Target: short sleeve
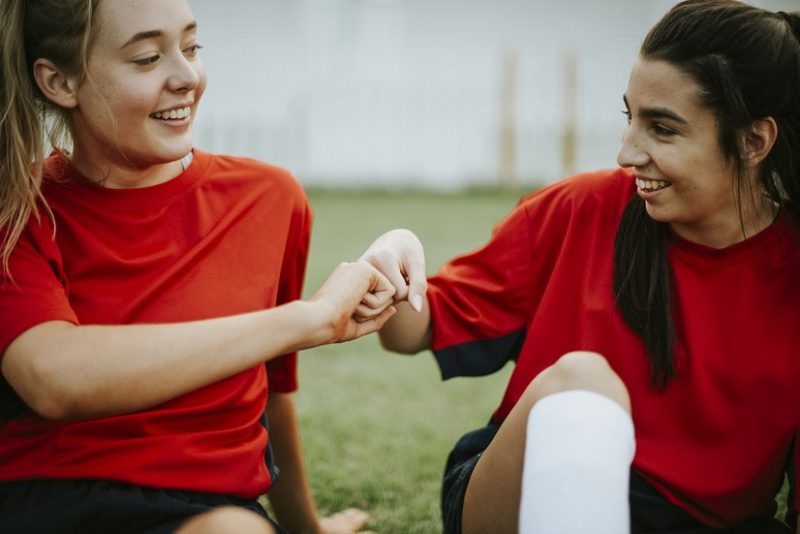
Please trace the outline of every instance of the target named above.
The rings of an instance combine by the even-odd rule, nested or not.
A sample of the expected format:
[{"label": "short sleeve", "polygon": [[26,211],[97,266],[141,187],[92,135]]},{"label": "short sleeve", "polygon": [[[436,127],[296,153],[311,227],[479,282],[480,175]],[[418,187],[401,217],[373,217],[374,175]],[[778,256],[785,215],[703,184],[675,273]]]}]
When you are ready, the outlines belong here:
[{"label": "short sleeve", "polygon": [[0,355],[4,353],[10,343],[23,332],[36,325],[47,321],[58,320],[68,321],[77,324],[79,320],[69,304],[66,284],[57,247],[54,241],[52,230],[46,222],[47,217],[43,215],[40,221],[33,220],[21,235],[9,259],[9,274],[3,272],[0,281]]},{"label": "short sleeve", "polygon": [[[278,291],[277,305],[284,304],[301,298],[308,256],[313,215],[304,194],[302,196],[302,206],[293,215],[293,220],[289,233],[286,251],[281,271],[281,279]],[[297,390],[297,353],[291,353],[271,360],[266,363],[270,390],[281,393],[289,393]]]},{"label": "short sleeve", "polygon": [[455,259],[443,267],[438,274],[430,279],[428,294],[431,308],[433,329],[432,348],[444,379],[456,376],[478,376],[492,373],[517,356],[521,346],[529,313],[531,297],[530,281],[531,257],[529,230],[525,206],[521,204],[495,227],[491,239],[486,245],[470,254]]}]

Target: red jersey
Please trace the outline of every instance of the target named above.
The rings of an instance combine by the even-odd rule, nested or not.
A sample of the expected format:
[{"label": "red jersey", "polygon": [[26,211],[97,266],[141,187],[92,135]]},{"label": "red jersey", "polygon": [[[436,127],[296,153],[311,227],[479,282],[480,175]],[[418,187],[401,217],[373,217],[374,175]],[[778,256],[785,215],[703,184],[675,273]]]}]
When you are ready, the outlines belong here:
[{"label": "red jersey", "polygon": [[[89,183],[58,154],[47,159],[43,193],[53,213],[56,227],[44,212],[38,222],[32,219],[9,260],[13,284],[4,278],[0,287],[0,355],[20,333],[44,321],[63,320],[78,324],[123,324],[179,322],[212,318],[270,308],[300,297],[310,236],[311,212],[301,187],[286,171],[251,160],[210,155],[195,149],[193,162],[184,173],[162,184],[138,189],[110,189]],[[268,389],[288,393],[296,388],[296,354],[290,354],[144,411],[76,422],[56,422],[43,419],[25,407],[4,380],[0,380],[0,404],[4,415],[0,423],[0,480],[47,478],[93,478],[122,481],[139,485],[254,497],[268,490],[273,480],[265,459],[268,437],[263,419]]]},{"label": "red jersey", "polygon": [[770,512],[794,446],[794,471],[798,469],[795,437],[800,427],[800,235],[784,213],[766,231],[719,251],[671,235],[667,253],[674,277],[673,293],[677,375],[662,392],[650,388],[650,366],[642,341],[629,330],[613,302],[613,259],[615,235],[623,209],[636,190],[631,173],[621,170],[580,175],[543,189],[523,199],[515,210],[497,226],[489,244],[444,266],[429,286],[433,331],[432,345],[444,377],[486,374],[502,367],[510,358],[517,362],[494,420],[504,419],[533,378],[565,353],[579,349],[602,353],[630,390],[637,445],[633,467],[670,500],[710,526],[727,526]]}]

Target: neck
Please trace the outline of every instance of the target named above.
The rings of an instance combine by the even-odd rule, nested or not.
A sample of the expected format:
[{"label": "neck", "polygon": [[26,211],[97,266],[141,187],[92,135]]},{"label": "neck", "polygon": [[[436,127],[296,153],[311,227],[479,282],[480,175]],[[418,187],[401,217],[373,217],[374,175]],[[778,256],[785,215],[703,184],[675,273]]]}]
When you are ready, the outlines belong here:
[{"label": "neck", "polygon": [[720,249],[734,245],[754,236],[766,229],[774,222],[779,208],[775,203],[763,196],[759,196],[757,201],[743,205],[741,215],[733,206],[729,215],[717,221],[706,222],[702,227],[671,222],[670,227],[676,234],[685,239],[711,248]]},{"label": "neck", "polygon": [[188,163],[184,164],[185,158],[176,161],[139,167],[131,163],[126,162],[122,164],[106,160],[102,164],[98,164],[81,157],[80,152],[75,151],[69,158],[73,166],[84,176],[94,183],[112,189],[131,189],[149,187],[169,181],[182,173]]}]

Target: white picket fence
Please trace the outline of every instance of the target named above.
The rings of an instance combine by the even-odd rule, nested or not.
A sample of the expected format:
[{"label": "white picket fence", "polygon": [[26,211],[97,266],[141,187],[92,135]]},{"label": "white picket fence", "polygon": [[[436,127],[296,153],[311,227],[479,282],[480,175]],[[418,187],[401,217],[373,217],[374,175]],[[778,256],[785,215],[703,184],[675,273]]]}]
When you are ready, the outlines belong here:
[{"label": "white picket fence", "polygon": [[[297,100],[282,115],[215,113],[211,110],[201,110],[195,131],[196,145],[211,151],[249,156],[288,167],[306,185],[403,187],[418,186],[445,189],[476,185],[492,185],[500,183],[501,158],[499,104],[495,95],[421,92],[412,96],[389,89],[332,92],[306,101]],[[514,122],[512,170],[518,185],[552,182],[573,170],[587,170],[614,165],[617,147],[624,123],[621,114],[617,123],[585,126],[578,129],[572,170],[563,162],[564,125],[541,109],[538,114],[519,114]]]}]

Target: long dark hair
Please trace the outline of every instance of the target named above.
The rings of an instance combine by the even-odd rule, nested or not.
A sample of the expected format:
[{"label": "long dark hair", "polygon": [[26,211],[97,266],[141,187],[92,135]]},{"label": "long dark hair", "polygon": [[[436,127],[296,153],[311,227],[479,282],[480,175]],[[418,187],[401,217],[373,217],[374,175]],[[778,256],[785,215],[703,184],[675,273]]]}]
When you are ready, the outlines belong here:
[{"label": "long dark hair", "polygon": [[[759,180],[764,194],[787,210],[800,226],[800,13],[774,13],[731,0],[687,0],[673,7],[647,35],[640,49],[640,56],[645,59],[666,61],[692,77],[698,85],[700,101],[716,116],[720,146],[724,155],[733,163],[736,171],[735,191],[738,211],[741,217],[746,174],[743,159],[742,133],[759,118],[772,117],[778,125],[778,136],[771,151],[761,164]],[[662,388],[678,373],[674,355],[676,339],[672,316],[671,293],[672,277],[667,254],[668,224],[656,222],[648,216],[644,203],[637,195],[633,195],[622,215],[615,239],[614,284],[617,306],[626,323],[644,342],[651,365],[651,382],[654,387]]]}]

